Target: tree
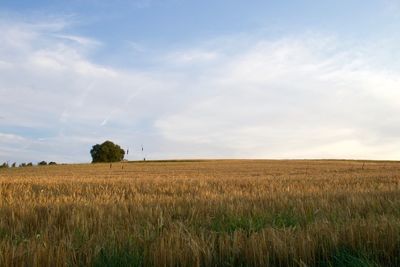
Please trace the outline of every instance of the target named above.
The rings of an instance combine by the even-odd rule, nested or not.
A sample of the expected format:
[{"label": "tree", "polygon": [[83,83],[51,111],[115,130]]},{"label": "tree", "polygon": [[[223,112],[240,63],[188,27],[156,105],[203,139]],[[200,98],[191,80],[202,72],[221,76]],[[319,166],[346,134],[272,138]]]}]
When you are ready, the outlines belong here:
[{"label": "tree", "polygon": [[110,141],[106,141],[100,145],[98,144],[94,145],[90,151],[90,153],[92,157],[92,163],[103,162],[115,162],[122,161],[124,157],[125,153],[125,151],[118,145]]}]

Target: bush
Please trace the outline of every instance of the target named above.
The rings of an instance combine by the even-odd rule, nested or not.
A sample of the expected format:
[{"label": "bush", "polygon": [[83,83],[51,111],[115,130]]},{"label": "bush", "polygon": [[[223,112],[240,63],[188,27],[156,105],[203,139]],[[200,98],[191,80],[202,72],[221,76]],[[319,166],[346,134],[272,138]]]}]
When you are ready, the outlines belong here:
[{"label": "bush", "polygon": [[8,168],[9,167],[8,163],[4,162],[1,166],[0,164],[0,168]]},{"label": "bush", "polygon": [[57,163],[52,161],[51,162],[50,161],[48,165],[57,165]]},{"label": "bush", "polygon": [[47,162],[46,161],[42,161],[37,164],[41,166],[47,165]]},{"label": "bush", "polygon": [[21,167],[26,167],[27,166],[26,163],[22,163],[18,166]]},{"label": "bush", "polygon": [[92,157],[92,163],[103,162],[115,162],[122,161],[124,157],[125,153],[125,151],[118,145],[117,145],[110,141],[106,141],[100,145],[98,144],[94,145],[91,150],[90,153]]},{"label": "bush", "polygon": [[15,161],[12,165],[12,168],[15,168],[16,167],[16,163]]},{"label": "bush", "polygon": [[31,162],[26,165],[27,166],[33,166],[33,163]]}]

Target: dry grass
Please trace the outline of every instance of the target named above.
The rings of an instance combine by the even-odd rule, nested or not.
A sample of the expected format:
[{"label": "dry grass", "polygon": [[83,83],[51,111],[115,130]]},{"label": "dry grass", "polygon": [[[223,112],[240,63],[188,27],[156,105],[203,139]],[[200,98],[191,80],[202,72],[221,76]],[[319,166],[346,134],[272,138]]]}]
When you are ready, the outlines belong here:
[{"label": "dry grass", "polygon": [[400,162],[367,162],[363,168],[363,162],[351,161],[200,161],[196,162],[154,162],[138,163],[114,164],[111,170],[108,164],[31,167],[0,170],[0,266],[400,266]]}]

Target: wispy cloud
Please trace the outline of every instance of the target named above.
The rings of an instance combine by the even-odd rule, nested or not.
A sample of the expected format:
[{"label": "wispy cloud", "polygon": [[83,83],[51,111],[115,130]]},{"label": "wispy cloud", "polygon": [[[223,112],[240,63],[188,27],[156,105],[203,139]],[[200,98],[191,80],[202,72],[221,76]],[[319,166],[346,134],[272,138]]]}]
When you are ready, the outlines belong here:
[{"label": "wispy cloud", "polygon": [[140,52],[138,53],[145,52],[146,50],[145,46],[137,42],[131,41],[127,41],[127,44],[129,48],[135,52]]},{"label": "wispy cloud", "polygon": [[97,46],[101,45],[101,42],[98,41],[91,38],[84,37],[76,35],[57,34],[55,35],[53,35],[57,38],[59,38],[71,41],[77,43],[77,44],[85,47],[94,48]]},{"label": "wispy cloud", "polygon": [[189,64],[204,63],[216,60],[219,56],[218,52],[212,51],[202,50],[198,49],[200,50],[187,50],[174,52],[168,55],[167,55],[166,59],[169,65],[170,64],[174,62],[178,64]]}]

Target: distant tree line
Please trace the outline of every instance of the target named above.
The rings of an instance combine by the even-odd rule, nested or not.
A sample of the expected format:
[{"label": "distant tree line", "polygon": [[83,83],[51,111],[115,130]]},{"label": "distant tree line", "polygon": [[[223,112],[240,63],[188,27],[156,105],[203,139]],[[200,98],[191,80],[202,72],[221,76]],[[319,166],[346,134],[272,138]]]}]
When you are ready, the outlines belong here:
[{"label": "distant tree line", "polygon": [[[0,165],[0,169],[3,168],[16,168],[17,166],[17,163],[15,162],[10,165],[8,162],[4,162],[4,163]],[[52,161],[48,163],[45,161],[41,161],[37,163],[37,166],[53,165],[57,165],[57,163],[53,161]],[[30,163],[20,163],[18,166],[19,167],[27,167],[34,166],[32,162],[28,162]]]}]

